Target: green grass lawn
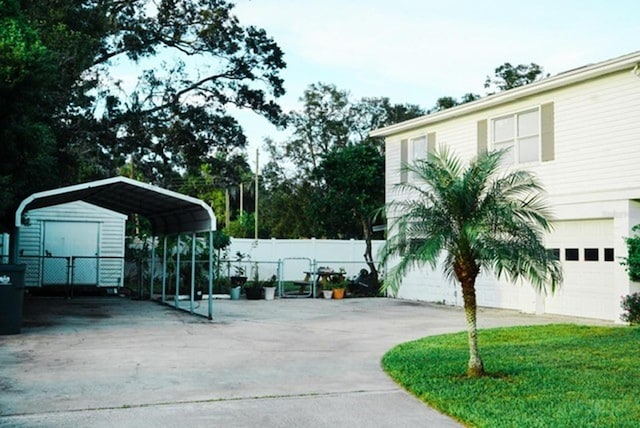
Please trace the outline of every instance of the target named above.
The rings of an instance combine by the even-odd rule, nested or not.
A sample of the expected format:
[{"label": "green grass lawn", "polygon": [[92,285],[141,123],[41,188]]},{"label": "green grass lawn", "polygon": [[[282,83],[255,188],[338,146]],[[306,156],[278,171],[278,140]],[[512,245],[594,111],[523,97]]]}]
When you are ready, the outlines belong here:
[{"label": "green grass lawn", "polygon": [[466,333],[430,337],[396,346],[383,357],[382,364],[387,373],[397,382],[429,405],[469,426],[492,427],[640,427],[640,328],[622,327],[595,327],[572,325],[550,325],[480,330],[479,335],[480,352],[489,376],[479,379],[466,378],[468,355]]}]

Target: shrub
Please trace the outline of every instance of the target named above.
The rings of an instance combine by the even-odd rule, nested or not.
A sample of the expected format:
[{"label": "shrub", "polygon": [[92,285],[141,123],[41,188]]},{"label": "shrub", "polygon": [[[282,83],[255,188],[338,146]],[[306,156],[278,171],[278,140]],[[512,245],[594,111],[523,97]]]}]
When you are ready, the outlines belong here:
[{"label": "shrub", "polygon": [[[625,266],[630,279],[635,282],[640,282],[640,236],[636,235],[625,239],[628,249],[628,257],[623,259],[622,265]],[[640,225],[637,225],[632,228],[632,232],[640,232]]]},{"label": "shrub", "polygon": [[635,293],[623,297],[621,303],[621,307],[625,311],[621,316],[621,320],[628,322],[632,325],[636,325],[640,324],[640,293]]}]

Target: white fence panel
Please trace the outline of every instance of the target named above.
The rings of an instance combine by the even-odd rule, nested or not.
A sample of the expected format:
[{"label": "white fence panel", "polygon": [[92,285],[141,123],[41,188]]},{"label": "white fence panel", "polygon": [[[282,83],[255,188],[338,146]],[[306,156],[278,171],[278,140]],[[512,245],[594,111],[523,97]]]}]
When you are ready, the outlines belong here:
[{"label": "white fence panel", "polygon": [[[298,240],[288,239],[242,239],[232,238],[227,255],[228,259],[233,261],[237,252],[248,255],[251,263],[258,263],[260,271],[260,278],[267,278],[275,265],[269,266],[269,262],[277,262],[284,259],[307,258],[315,262],[315,267],[328,266],[336,270],[344,267],[348,277],[356,276],[361,269],[367,269],[364,257],[366,246],[365,240],[340,240],[302,239]],[[293,262],[287,262],[287,267],[284,273],[286,280],[300,280],[303,275],[302,265],[307,266],[306,262],[301,264],[300,272],[290,266]],[[375,261],[384,241],[375,239],[372,243],[372,255]]]}]

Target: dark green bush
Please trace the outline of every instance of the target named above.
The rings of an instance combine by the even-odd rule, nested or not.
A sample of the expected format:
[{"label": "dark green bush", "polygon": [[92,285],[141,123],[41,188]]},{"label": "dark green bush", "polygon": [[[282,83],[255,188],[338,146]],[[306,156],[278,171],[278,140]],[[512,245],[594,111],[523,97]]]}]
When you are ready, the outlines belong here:
[{"label": "dark green bush", "polygon": [[[630,279],[635,282],[640,282],[640,238],[637,234],[631,237],[625,239],[628,249],[628,257],[624,258],[622,265],[625,266],[628,273]],[[632,231],[636,232],[640,232],[640,225],[637,225],[632,228]]]},{"label": "dark green bush", "polygon": [[636,325],[640,324],[640,293],[635,293],[623,297],[621,303],[621,307],[625,311],[621,316],[621,320],[628,322],[632,325]]}]

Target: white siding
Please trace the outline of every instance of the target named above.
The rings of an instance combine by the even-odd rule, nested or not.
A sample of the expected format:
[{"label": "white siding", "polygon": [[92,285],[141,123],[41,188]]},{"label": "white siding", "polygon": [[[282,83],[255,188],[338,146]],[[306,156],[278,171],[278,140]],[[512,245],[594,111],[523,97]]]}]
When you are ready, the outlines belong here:
[{"label": "white siding", "polygon": [[[99,285],[104,286],[118,286],[122,285],[124,268],[123,262],[120,257],[124,257],[125,235],[125,221],[105,221],[102,225],[100,248],[100,256],[102,257],[99,261]],[[110,259],[107,257],[118,257],[117,259]]]},{"label": "white siding", "polygon": [[[387,173],[394,182],[398,180],[393,174],[394,165],[399,156],[399,141],[435,131],[437,147],[445,144],[466,161],[477,155],[477,121],[487,119],[489,126],[489,149],[491,149],[491,119],[553,102],[555,112],[555,157],[552,161],[527,164],[522,166],[536,174],[544,186],[556,220],[580,221],[576,227],[591,230],[585,236],[596,234],[589,239],[598,241],[601,259],[604,245],[615,250],[616,262],[584,262],[567,266],[568,283],[556,297],[542,299],[526,285],[511,285],[483,275],[478,280],[478,301],[480,305],[517,309],[529,312],[543,309],[547,312],[618,320],[620,296],[637,289],[637,285],[627,281],[617,258],[624,255],[624,236],[628,236],[640,209],[632,200],[640,198],[640,82],[637,76],[627,70],[556,89],[461,116],[432,123],[426,126],[387,137]],[[458,294],[439,273],[423,271],[412,273],[406,277],[399,293],[400,297],[461,304]],[[547,238],[557,247],[566,248],[565,243],[554,242],[554,236],[564,240],[572,234],[565,231]],[[406,195],[393,195],[387,182],[387,202]],[[582,258],[585,246],[578,246]],[[604,223],[592,223],[592,218]]]},{"label": "white siding", "polygon": [[[24,226],[20,229],[19,234],[20,256],[41,256],[42,246],[42,222],[34,220],[28,226]],[[25,258],[20,260],[27,265],[25,273],[25,284],[28,286],[40,286],[40,276],[42,259],[38,258]]]},{"label": "white siding", "polygon": [[436,132],[436,145],[446,144],[466,161],[476,155],[476,124],[478,120],[489,119],[539,106],[552,101],[555,107],[555,160],[549,162],[526,164],[522,166],[536,173],[544,184],[551,198],[561,198],[570,197],[572,201],[590,201],[604,198],[609,193],[625,192],[627,198],[640,198],[640,145],[640,79],[628,72],[622,72],[592,81],[557,90],[459,118],[433,124],[425,127],[389,137],[387,147],[387,174],[391,174],[391,182],[399,181],[393,173],[399,166],[399,140]]},{"label": "white siding", "polygon": [[640,197],[640,170],[637,166],[640,158],[640,79],[629,73],[622,73],[605,78],[575,86],[553,94],[556,115],[555,138],[556,160],[531,169],[539,173],[549,192],[552,197],[561,198],[568,196],[577,201],[590,201],[605,198],[610,194],[620,191],[625,191],[630,199]]}]

